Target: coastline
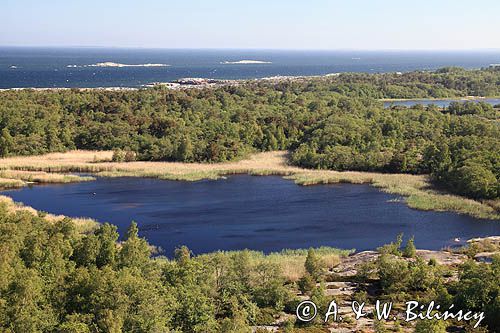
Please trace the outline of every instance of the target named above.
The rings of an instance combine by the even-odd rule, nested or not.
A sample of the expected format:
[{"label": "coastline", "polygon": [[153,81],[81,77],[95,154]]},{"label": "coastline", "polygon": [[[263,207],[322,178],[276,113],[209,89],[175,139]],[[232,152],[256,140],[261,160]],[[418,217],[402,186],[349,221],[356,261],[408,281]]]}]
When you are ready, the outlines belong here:
[{"label": "coastline", "polygon": [[422,100],[439,101],[452,101],[456,100],[465,101],[471,101],[489,99],[500,99],[500,96],[456,96],[458,97],[453,97],[439,98],[433,97],[425,98],[427,97],[415,98],[402,98],[392,99],[388,98],[382,99],[378,99],[378,101],[385,102],[395,102],[416,101]]},{"label": "coastline", "polygon": [[294,76],[282,75],[258,78],[246,79],[224,79],[196,77],[194,78],[186,77],[164,82],[152,82],[138,86],[121,86],[99,87],[22,87],[0,88],[0,92],[9,91],[21,91],[25,90],[42,91],[63,91],[67,90],[88,91],[135,91],[160,87],[176,90],[183,89],[192,89],[215,88],[226,86],[234,86],[243,84],[247,84],[263,82],[269,82],[276,83],[290,81],[304,81],[318,79],[323,79],[337,76],[343,74],[349,74],[349,72],[343,73],[329,73],[321,75],[312,75]]},{"label": "coastline", "polygon": [[431,184],[428,175],[392,174],[387,174],[368,172],[320,170],[305,169],[289,165],[287,160],[288,152],[280,151],[257,153],[239,161],[218,163],[147,162],[143,161],[131,162],[111,162],[113,151],[84,151],[80,150],[63,153],[54,153],[36,156],[14,157],[0,159],[0,169],[28,172],[63,173],[89,173],[105,177],[143,177],[182,181],[196,181],[204,179],[218,179],[227,175],[240,174],[261,175],[278,175],[293,180],[296,184],[304,186],[323,184],[350,183],[355,184],[369,184],[385,192],[401,196],[403,201],[411,208],[422,210],[437,211],[446,211],[464,214],[483,219],[500,220],[500,212],[496,209],[499,205],[498,200],[480,202],[437,190]]},{"label": "coastline", "polygon": [[[349,73],[332,73],[321,75],[299,76],[277,76],[249,79],[222,79],[200,78],[182,78],[167,82],[153,82],[136,87],[121,87],[117,86],[111,87],[24,87],[0,88],[0,93],[12,91],[22,91],[53,92],[74,90],[83,92],[88,91],[119,92],[147,90],[150,89],[163,88],[171,90],[211,89],[220,88],[230,86],[236,86],[248,84],[263,83],[298,82],[305,82],[311,80],[319,80],[334,77],[343,74],[350,74]],[[376,100],[383,103],[413,101],[458,101],[462,102],[471,101],[478,101],[490,99],[500,99],[500,95],[486,96],[474,96],[436,97],[395,98],[384,98]]]}]

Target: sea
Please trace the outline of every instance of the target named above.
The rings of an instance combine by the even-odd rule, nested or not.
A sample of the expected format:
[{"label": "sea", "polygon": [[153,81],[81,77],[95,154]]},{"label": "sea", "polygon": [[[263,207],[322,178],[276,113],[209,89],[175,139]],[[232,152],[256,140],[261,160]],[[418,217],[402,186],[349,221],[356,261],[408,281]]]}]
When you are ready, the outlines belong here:
[{"label": "sea", "polygon": [[466,68],[481,68],[500,63],[500,50],[470,51],[452,51],[322,51],[264,50],[196,49],[154,49],[90,48],[0,47],[0,88],[51,88],[78,87],[82,88],[105,87],[139,87],[157,82],[169,82],[183,78],[244,79],[254,79],[277,76],[311,76],[345,72],[364,72],[368,73],[403,72],[418,70],[433,70],[448,66],[458,66]]}]

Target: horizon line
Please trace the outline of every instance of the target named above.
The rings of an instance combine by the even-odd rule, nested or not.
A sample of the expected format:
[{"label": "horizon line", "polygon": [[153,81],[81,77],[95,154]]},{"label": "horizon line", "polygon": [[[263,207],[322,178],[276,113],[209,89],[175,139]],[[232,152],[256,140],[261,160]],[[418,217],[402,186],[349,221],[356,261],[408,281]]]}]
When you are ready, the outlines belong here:
[{"label": "horizon line", "polygon": [[78,49],[114,49],[149,50],[217,50],[250,51],[322,51],[326,52],[331,51],[371,52],[418,52],[457,52],[492,51],[500,52],[500,48],[455,48],[444,49],[426,48],[417,48],[413,49],[403,48],[375,48],[371,49],[357,48],[277,48],[268,48],[264,47],[260,48],[246,47],[160,47],[138,46],[110,46],[88,45],[0,45],[0,48],[31,48]]}]

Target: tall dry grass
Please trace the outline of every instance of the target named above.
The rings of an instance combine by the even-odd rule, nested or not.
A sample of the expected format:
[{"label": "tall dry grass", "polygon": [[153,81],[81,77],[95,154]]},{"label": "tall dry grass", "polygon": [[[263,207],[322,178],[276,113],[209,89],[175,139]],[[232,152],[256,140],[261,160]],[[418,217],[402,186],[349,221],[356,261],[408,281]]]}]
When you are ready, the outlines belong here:
[{"label": "tall dry grass", "polygon": [[50,173],[42,171],[33,171],[11,170],[0,170],[0,177],[4,179],[17,180],[22,182],[35,183],[67,183],[85,181],[90,181],[96,179],[92,177],[67,174],[54,173]]},{"label": "tall dry grass", "polygon": [[[26,212],[40,217],[40,212],[33,208],[28,206],[25,206],[21,203],[14,202],[11,198],[6,196],[0,195],[0,205],[6,206],[7,211],[14,214],[17,212]],[[75,217],[71,218],[79,232],[89,232],[96,229],[99,224],[94,220],[89,218],[83,217]],[[67,217],[62,215],[46,214],[42,214],[43,218],[50,223],[55,223]]]},{"label": "tall dry grass", "polygon": [[[271,264],[279,268],[288,282],[297,282],[305,273],[305,266],[304,266],[307,256],[308,249],[299,249],[295,250],[285,249],[279,252],[273,252],[268,254],[258,251],[247,250],[237,251],[220,251],[196,256],[201,260],[209,260],[215,256],[222,256],[228,258],[231,256],[244,252],[248,256],[250,264],[254,266],[257,266],[261,264]],[[354,250],[343,250],[330,247],[315,248],[316,254],[321,260],[327,270],[337,266],[341,262],[341,258],[345,257],[354,252]]]},{"label": "tall dry grass", "polygon": [[4,178],[0,176],[0,189],[9,189],[22,187],[27,185],[26,184],[24,181],[16,179]]}]

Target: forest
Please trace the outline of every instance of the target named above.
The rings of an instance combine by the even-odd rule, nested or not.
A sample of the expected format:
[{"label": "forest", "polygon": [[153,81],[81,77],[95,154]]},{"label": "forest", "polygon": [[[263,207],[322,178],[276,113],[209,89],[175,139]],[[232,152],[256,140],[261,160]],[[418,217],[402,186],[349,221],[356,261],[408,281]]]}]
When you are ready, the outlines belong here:
[{"label": "forest", "polygon": [[448,108],[440,109],[434,106],[394,107],[384,109],[380,99],[403,98],[445,98],[471,96],[500,96],[500,69],[494,67],[480,70],[466,70],[458,68],[445,68],[432,72],[422,72],[375,74],[349,73],[326,77],[278,81],[253,81],[212,89],[169,90],[161,87],[132,91],[74,90],[13,90],[0,92],[0,156],[29,155],[78,149],[101,150],[117,150],[116,158],[123,159],[128,151],[128,159],[213,162],[235,160],[256,151],[287,150],[291,152],[291,163],[308,168],[368,171],[392,173],[431,174],[436,184],[458,194],[475,199],[497,199],[500,191],[499,107],[480,102],[452,103]]},{"label": "forest", "polygon": [[[310,249],[303,254],[296,251],[282,252],[274,262],[261,253],[252,251],[220,252],[195,256],[185,247],[179,247],[170,259],[158,255],[145,239],[139,237],[137,225],[132,223],[124,237],[120,239],[115,226],[104,223],[91,232],[83,233],[77,231],[72,220],[68,218],[52,223],[45,220],[43,213],[33,214],[27,211],[11,212],[4,203],[0,208],[0,332],[50,332],[73,333],[108,332],[220,332],[225,333],[252,332],[252,327],[261,333],[268,332],[265,325],[274,325],[282,332],[328,332],[328,326],[319,319],[307,324],[294,319],[295,308],[303,297],[311,299],[323,310],[332,299],[343,300],[326,296],[325,281],[351,281],[359,286],[351,299],[374,303],[376,299],[398,302],[410,299],[425,302],[435,301],[444,307],[454,303],[458,309],[485,312],[485,319],[477,329],[471,328],[475,324],[455,321],[423,321],[416,323],[415,332],[444,333],[447,326],[461,328],[461,332],[496,332],[500,329],[497,315],[500,310],[500,257],[494,257],[491,264],[479,263],[469,259],[457,267],[438,264],[433,258],[427,262],[418,257],[411,238],[403,248],[401,235],[392,243],[379,248],[380,255],[376,260],[363,262],[356,266],[357,274],[350,277],[341,277],[330,271],[344,259],[345,253]],[[399,331],[408,325],[402,322],[386,323],[374,322],[375,332]],[[303,272],[293,275],[283,265],[291,258],[297,258],[297,254],[302,255]],[[463,249],[471,259],[478,252],[491,250],[491,245]],[[334,260],[326,261],[324,253],[333,254]]]},{"label": "forest", "polygon": [[[434,106],[394,107],[384,108],[381,99],[398,98],[500,96],[500,70],[493,68],[478,70],[447,68],[432,72],[415,72],[400,74],[343,74],[331,77],[279,81],[257,81],[211,89],[169,90],[161,87],[132,91],[74,90],[12,90],[0,92],[0,156],[32,155],[76,149],[113,150],[116,161],[151,160],[213,162],[235,160],[257,151],[290,150],[290,163],[307,168],[372,171],[387,173],[430,174],[438,187],[475,199],[499,199],[500,151],[499,107],[483,103],[452,103],[442,110]],[[455,304],[457,308],[484,312],[486,318],[476,330],[468,323],[453,321],[420,321],[411,327],[399,321],[388,323],[374,322],[374,332],[405,331],[444,333],[447,328],[461,332],[498,332],[500,305],[500,257],[494,257],[489,265],[473,260],[478,253],[498,251],[498,246],[489,243],[457,249],[466,258],[460,264],[444,265],[433,259],[425,261],[417,254],[411,237],[404,246],[402,235],[394,242],[378,248],[377,259],[356,265],[356,275],[346,277],[333,272],[345,260],[348,252],[329,249],[290,250],[272,255],[252,251],[220,252],[194,256],[188,248],[180,246],[174,253],[162,253],[139,236],[137,224],[132,222],[125,236],[120,237],[115,226],[103,222],[91,231],[81,232],[70,218],[48,223],[43,212],[14,211],[2,202],[0,208],[0,332],[58,332],[62,333],[127,332],[266,332],[269,324],[283,332],[328,332],[328,326],[318,320],[308,323],[297,321],[293,313],[301,299],[311,299],[323,309],[332,298],[327,293],[326,284],[332,281],[357,284],[353,299],[372,303],[377,299],[399,302],[410,299],[426,302],[435,300],[444,306]]]}]

